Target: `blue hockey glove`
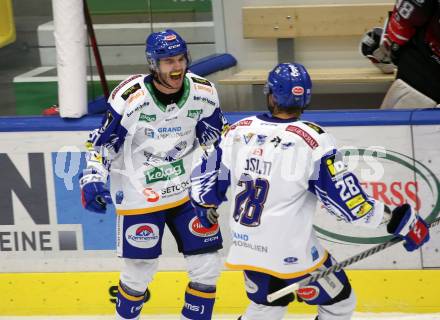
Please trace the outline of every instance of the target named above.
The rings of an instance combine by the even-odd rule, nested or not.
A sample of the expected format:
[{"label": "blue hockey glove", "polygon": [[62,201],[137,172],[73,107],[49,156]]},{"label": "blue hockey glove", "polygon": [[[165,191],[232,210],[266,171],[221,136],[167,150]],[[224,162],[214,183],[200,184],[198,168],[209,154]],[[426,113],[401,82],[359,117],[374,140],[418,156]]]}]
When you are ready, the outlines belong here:
[{"label": "blue hockey glove", "polygon": [[198,218],[203,227],[208,228],[212,227],[213,225],[217,224],[219,215],[214,207],[203,207],[198,205],[194,205],[195,210]]},{"label": "blue hockey glove", "polygon": [[82,174],[81,173],[80,180],[81,198],[83,207],[88,210],[98,213],[105,213],[107,204],[111,204],[112,200],[110,194],[102,180],[101,176],[94,171],[90,172],[92,173]]},{"label": "blue hockey glove", "polygon": [[404,245],[405,249],[410,252],[415,250],[420,247],[430,239],[429,228],[426,222],[418,215],[416,215],[408,204],[403,205],[393,209],[391,219],[387,226],[387,231],[392,234],[399,236],[405,240]]}]

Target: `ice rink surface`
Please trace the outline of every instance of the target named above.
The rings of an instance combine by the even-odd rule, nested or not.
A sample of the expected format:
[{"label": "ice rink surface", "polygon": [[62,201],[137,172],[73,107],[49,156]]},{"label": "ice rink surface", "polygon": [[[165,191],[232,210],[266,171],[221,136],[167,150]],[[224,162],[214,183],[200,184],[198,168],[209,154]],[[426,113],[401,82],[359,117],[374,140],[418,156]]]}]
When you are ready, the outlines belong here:
[{"label": "ice rink surface", "polygon": [[[353,320],[440,320],[440,313],[432,314],[406,314],[388,313],[386,314],[356,313],[352,319]],[[77,320],[112,320],[115,318],[111,316],[60,316],[52,317],[46,316],[28,317],[0,316],[1,320]],[[141,320],[147,320],[151,319],[158,320],[179,320],[179,315],[166,315],[160,316],[154,315],[156,316],[145,316],[141,317]],[[300,315],[290,316],[290,315],[284,318],[286,320],[314,320],[314,315]],[[213,320],[235,320],[239,317],[228,315],[222,316],[218,315],[218,316],[213,317]]]}]

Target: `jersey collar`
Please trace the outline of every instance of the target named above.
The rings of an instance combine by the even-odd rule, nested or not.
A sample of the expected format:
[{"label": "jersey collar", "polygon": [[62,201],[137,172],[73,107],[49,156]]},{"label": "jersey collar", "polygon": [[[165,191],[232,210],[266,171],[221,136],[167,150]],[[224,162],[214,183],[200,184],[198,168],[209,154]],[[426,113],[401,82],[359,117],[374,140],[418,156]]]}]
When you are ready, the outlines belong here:
[{"label": "jersey collar", "polygon": [[275,123],[288,123],[295,122],[299,120],[298,118],[282,119],[275,117],[274,117],[269,113],[265,113],[263,114],[257,115],[257,118],[263,121]]},{"label": "jersey collar", "polygon": [[[151,82],[153,78],[152,76],[149,76],[145,78],[145,85],[155,103],[162,112],[166,112],[167,108],[167,106],[166,106],[158,100],[154,93]],[[182,96],[178,102],[176,103],[179,109],[185,104],[189,96],[190,90],[190,84],[188,79],[185,75],[183,83],[184,89]]]}]

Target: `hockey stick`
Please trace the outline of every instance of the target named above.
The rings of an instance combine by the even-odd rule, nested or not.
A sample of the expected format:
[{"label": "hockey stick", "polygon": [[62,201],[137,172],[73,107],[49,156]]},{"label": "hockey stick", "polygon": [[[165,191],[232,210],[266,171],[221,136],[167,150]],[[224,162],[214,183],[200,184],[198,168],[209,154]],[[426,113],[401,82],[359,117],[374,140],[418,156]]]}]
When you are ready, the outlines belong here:
[{"label": "hockey stick", "polygon": [[92,47],[99,76],[103,93],[107,100],[109,96],[109,91],[108,84],[106,78],[104,69],[101,58],[94,30],[93,25],[88,7],[86,0],[83,0],[83,8],[84,12],[85,20],[90,41]]},{"label": "hockey stick", "polygon": [[[375,246],[360,253],[332,266],[324,271],[315,273],[304,279],[296,283],[294,283],[283,288],[268,295],[267,298],[268,302],[272,302],[277,299],[297,290],[301,287],[303,287],[324,277],[325,277],[334,272],[338,272],[343,268],[347,266],[357,262],[386,249],[403,240],[402,238],[396,236],[391,239],[390,240],[379,245]],[[440,223],[440,216],[430,223],[429,227],[431,228],[435,226]]]}]

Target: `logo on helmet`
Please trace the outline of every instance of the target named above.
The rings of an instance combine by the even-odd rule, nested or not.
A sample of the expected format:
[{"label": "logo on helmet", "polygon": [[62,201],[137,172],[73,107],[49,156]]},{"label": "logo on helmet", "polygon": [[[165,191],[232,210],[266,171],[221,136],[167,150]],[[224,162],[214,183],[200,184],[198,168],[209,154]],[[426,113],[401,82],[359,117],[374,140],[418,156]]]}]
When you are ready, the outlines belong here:
[{"label": "logo on helmet", "polygon": [[182,45],[180,44],[174,44],[176,45],[172,45],[168,47],[168,50],[170,50],[178,48]]},{"label": "logo on helmet", "polygon": [[292,64],[289,64],[289,65],[291,69],[291,73],[292,77],[296,77],[300,76],[300,72],[296,66]]},{"label": "logo on helmet", "polygon": [[293,95],[299,96],[304,94],[304,88],[300,86],[296,86],[292,88],[292,91]]},{"label": "logo on helmet", "polygon": [[167,41],[171,41],[176,39],[176,35],[172,34],[165,36],[164,40]]}]

